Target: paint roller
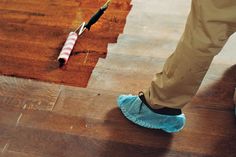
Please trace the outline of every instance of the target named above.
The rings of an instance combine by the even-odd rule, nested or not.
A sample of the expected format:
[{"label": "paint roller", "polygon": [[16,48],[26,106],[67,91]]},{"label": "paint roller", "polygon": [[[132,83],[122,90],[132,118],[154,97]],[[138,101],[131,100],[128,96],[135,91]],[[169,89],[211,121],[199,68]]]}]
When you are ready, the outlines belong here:
[{"label": "paint roller", "polygon": [[90,19],[87,23],[83,22],[75,31],[70,32],[67,38],[57,60],[58,60],[60,67],[61,67],[66,64],[72,51],[75,44],[78,38],[86,29],[90,30],[91,26],[96,23],[99,19],[104,13],[105,11],[108,7],[111,1],[112,0],[107,0],[107,1]]}]

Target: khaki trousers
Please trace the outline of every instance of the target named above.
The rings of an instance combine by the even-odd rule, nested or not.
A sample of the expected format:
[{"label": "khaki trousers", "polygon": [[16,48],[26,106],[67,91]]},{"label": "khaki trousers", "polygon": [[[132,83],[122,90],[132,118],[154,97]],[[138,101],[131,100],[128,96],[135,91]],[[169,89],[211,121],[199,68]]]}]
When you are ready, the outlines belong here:
[{"label": "khaki trousers", "polygon": [[152,107],[157,109],[162,107],[181,108],[190,101],[190,100],[196,93],[212,61],[215,55],[219,53],[225,44],[227,40],[236,30],[236,0],[192,0],[191,12],[188,17],[184,32],[173,54],[167,59],[162,72],[156,74],[148,90],[144,92],[145,97],[147,101]]}]

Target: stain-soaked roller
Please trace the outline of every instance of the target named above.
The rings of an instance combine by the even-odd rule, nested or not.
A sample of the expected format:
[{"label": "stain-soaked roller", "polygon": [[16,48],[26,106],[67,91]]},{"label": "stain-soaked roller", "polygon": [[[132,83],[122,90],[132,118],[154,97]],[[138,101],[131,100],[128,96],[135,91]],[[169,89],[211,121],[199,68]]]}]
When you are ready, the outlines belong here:
[{"label": "stain-soaked roller", "polygon": [[75,44],[78,37],[78,34],[74,32],[70,32],[68,37],[62,49],[58,58],[58,60],[60,64],[60,66],[65,65],[63,64],[67,63],[68,60],[72,50]]},{"label": "stain-soaked roller", "polygon": [[57,60],[58,60],[60,67],[66,64],[72,51],[75,44],[78,38],[86,29],[90,30],[91,26],[97,22],[99,18],[103,15],[104,12],[108,7],[111,1],[112,0],[107,0],[107,1],[98,11],[98,12],[91,17],[88,23],[83,22],[75,31],[71,32],[70,32],[64,45],[61,51]]}]

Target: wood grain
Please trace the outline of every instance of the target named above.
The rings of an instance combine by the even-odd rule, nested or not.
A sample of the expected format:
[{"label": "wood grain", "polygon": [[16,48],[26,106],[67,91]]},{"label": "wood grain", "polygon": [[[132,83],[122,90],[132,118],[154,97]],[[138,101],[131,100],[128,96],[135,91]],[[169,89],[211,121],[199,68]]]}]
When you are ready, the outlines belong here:
[{"label": "wood grain", "polygon": [[[57,156],[60,154],[74,156],[78,155],[87,156],[109,156],[113,154],[115,156],[131,154],[135,156],[180,156],[213,156],[235,154],[235,142],[236,138],[235,133],[235,120],[231,112],[227,111],[225,112],[214,110],[205,110],[200,111],[186,110],[188,120],[186,128],[180,133],[172,135],[156,130],[150,130],[138,127],[125,119],[117,108],[109,109],[103,109],[106,104],[97,106],[106,111],[105,116],[88,116],[82,114],[82,111],[90,113],[94,111],[84,108],[87,105],[78,99],[78,109],[74,108],[74,110],[83,110],[76,115],[68,113],[56,112],[51,112],[31,110],[16,110],[3,109],[0,114],[2,121],[0,121],[0,126],[9,125],[7,126],[15,125],[14,121],[21,111],[23,115],[17,127],[11,133],[9,127],[5,128],[8,136],[5,135],[5,139],[10,142],[8,151],[34,154],[38,156]],[[209,117],[215,117],[210,120]],[[222,127],[222,122],[225,125]],[[99,112],[95,111],[94,114]]]},{"label": "wood grain", "polygon": [[[149,157],[160,156],[221,156],[227,154],[227,156],[234,156],[235,152],[236,131],[235,118],[233,112],[233,104],[228,102],[232,94],[231,92],[234,82],[234,68],[230,68],[221,79],[224,81],[215,82],[215,86],[210,86],[206,91],[202,90],[184,110],[187,117],[187,125],[181,133],[170,135],[158,130],[152,130],[141,128],[126,120],[116,106],[116,98],[121,93],[103,90],[86,89],[67,86],[60,86],[60,92],[53,111],[45,109],[41,110],[34,108],[25,108],[21,104],[26,100],[34,97],[40,100],[47,98],[48,93],[46,88],[57,89],[58,85],[20,79],[2,76],[1,83],[1,100],[9,100],[1,102],[0,121],[0,149],[2,150],[7,144],[7,148],[2,155],[8,156],[13,155],[20,156],[52,157],[61,154],[64,156],[74,156],[79,155],[87,157],[94,156],[121,156],[130,156],[130,154],[137,156],[147,156]],[[32,91],[31,96],[23,95],[28,91]],[[7,96],[12,94],[12,101]],[[36,92],[28,89],[36,89]],[[20,97],[22,101],[17,101]]]},{"label": "wood grain", "polygon": [[57,100],[60,90],[60,86],[53,84],[46,84],[42,82],[33,81],[31,80],[19,79],[12,77],[1,76],[0,79],[0,108],[16,108],[14,107],[21,108],[28,108],[40,110],[52,110]]},{"label": "wood grain", "polygon": [[111,5],[104,15],[90,31],[83,34],[79,39],[73,51],[69,64],[62,69],[59,69],[58,64],[56,60],[69,32],[74,30],[83,21],[88,21],[89,19],[105,1],[100,1],[92,3],[87,0],[82,2],[80,1],[48,1],[46,0],[41,2],[35,1],[22,0],[14,1],[0,1],[0,54],[0,73],[4,75],[12,75],[25,78],[29,78],[51,82],[86,87],[90,75],[97,62],[100,57],[105,57],[107,52],[107,44],[116,42],[118,36],[123,30],[127,15],[131,9],[130,0],[126,0],[121,2],[115,0]]}]

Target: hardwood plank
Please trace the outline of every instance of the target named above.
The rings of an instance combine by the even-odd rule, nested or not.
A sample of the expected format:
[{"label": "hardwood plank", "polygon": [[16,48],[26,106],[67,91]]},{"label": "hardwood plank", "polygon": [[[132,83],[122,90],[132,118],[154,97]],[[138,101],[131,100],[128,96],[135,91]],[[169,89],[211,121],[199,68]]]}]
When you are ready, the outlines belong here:
[{"label": "hardwood plank", "polygon": [[35,154],[31,154],[19,152],[11,151],[6,151],[0,155],[2,155],[2,157],[47,157],[45,156],[37,156],[39,155],[36,156]]},{"label": "hardwood plank", "polygon": [[[130,71],[125,71],[120,70],[118,71],[102,69],[96,68],[93,72],[91,76],[87,87],[89,88],[96,89],[103,89],[117,92],[121,92],[138,93],[139,91],[143,91],[147,88],[148,88],[150,83],[153,78],[154,74],[144,73],[141,74],[136,72]],[[134,80],[135,77],[135,82]]]},{"label": "hardwood plank", "polygon": [[[43,4],[47,4],[49,6],[59,6],[74,7],[91,8],[96,8],[96,9],[100,7],[106,2],[106,0],[102,0],[96,3],[90,3],[92,2],[88,0],[80,1],[75,0],[71,1],[67,1],[61,0],[55,1],[43,0],[39,2],[40,1],[22,0],[12,0],[7,2],[8,5],[12,3],[15,4],[21,4],[23,3],[25,5],[37,5],[39,6]],[[131,0],[125,0],[121,2],[122,1],[117,0],[113,0],[111,4],[110,5],[111,10],[130,10],[130,4]],[[6,2],[2,3],[5,4],[6,4]]]},{"label": "hardwood plank", "polygon": [[[119,151],[119,145],[123,148],[125,153],[133,147],[142,146],[142,150],[146,150],[150,147],[153,148],[153,153],[158,153],[159,151],[164,149],[166,153],[165,155],[173,154],[173,156],[179,154],[188,156],[189,154],[200,156],[230,154],[235,152],[234,148],[236,139],[235,134],[235,125],[228,125],[234,123],[234,118],[230,122],[228,117],[224,118],[226,114],[218,111],[209,111],[196,114],[188,113],[188,119],[194,122],[189,124],[181,133],[172,136],[159,131],[144,129],[136,126],[128,122],[125,118],[121,118],[121,113],[117,110],[113,110],[107,113],[107,117],[103,119],[86,118],[78,116],[64,116],[47,112],[31,111],[25,111],[20,122],[17,130],[17,134],[13,134],[13,139],[8,150],[19,151],[25,151],[29,153],[38,153],[53,154],[62,153],[62,148],[70,146],[82,147],[86,157],[86,153],[91,152],[88,146],[91,145],[94,151],[93,153],[97,153],[104,150],[105,152],[111,150],[106,147],[103,150],[103,140],[108,145],[114,145],[113,153]],[[214,120],[205,120],[211,113],[219,116]],[[220,121],[224,122],[226,128],[219,129],[223,126]],[[117,116],[118,120],[113,120],[109,118]],[[140,153],[137,148],[133,153]],[[71,152],[70,150],[71,155],[79,153],[77,152]],[[209,126],[213,129],[209,132]],[[189,146],[190,140],[192,144]],[[131,144],[131,148],[127,147]],[[73,150],[78,150],[73,147]],[[39,143],[36,146],[35,143]]]},{"label": "hardwood plank", "polygon": [[[60,95],[56,104],[53,111],[54,112],[65,115],[78,116],[86,118],[90,118],[101,119],[105,118],[107,112],[117,107],[116,104],[116,99],[119,94],[111,91],[97,90],[89,89],[77,88],[65,86],[63,86],[61,90]],[[117,118],[116,115],[114,118],[118,119]]]},{"label": "hardwood plank", "polygon": [[[86,87],[87,83],[87,79],[88,80],[93,69],[93,67],[83,64],[79,66],[78,64],[73,66],[67,66],[62,69],[57,67],[59,66],[58,65],[57,61],[37,61],[24,59],[18,60],[18,58],[5,56],[0,58],[0,72],[5,75],[18,76],[34,79],[51,81],[57,83],[73,85],[77,86]],[[18,63],[16,68],[15,64],[17,61]],[[32,71],[29,74],[28,71]],[[70,64],[72,63],[68,63],[68,65]],[[4,70],[7,69],[7,71]]]},{"label": "hardwood plank", "polygon": [[[4,15],[1,15],[1,24],[8,23],[6,22],[11,23],[26,24],[30,26],[34,25],[43,26],[55,27],[64,28],[65,30],[60,30],[64,33],[67,29],[67,33],[70,30],[75,30],[75,28],[79,26],[82,22],[83,21],[87,21],[93,13],[94,10],[87,12],[89,11],[84,9],[79,11],[84,13],[85,18],[81,19],[81,17],[80,17],[82,13],[76,13],[79,15],[77,15],[72,16],[71,14],[69,17],[62,15],[61,16],[65,18],[60,18],[58,14],[54,16],[49,15],[45,15],[42,13],[35,13],[19,11],[12,11],[0,10],[0,12]],[[103,35],[109,35],[109,34],[113,35],[122,32],[124,24],[126,20],[123,16],[127,15],[129,13],[124,12],[123,14],[119,14],[119,17],[110,16],[106,16],[105,17],[106,13],[91,30],[97,34],[99,34],[99,32],[107,32],[107,33]],[[76,17],[76,20],[74,20],[73,16],[77,16]],[[118,12],[113,13],[117,15]],[[60,21],[55,21],[55,19],[57,19]]]},{"label": "hardwood plank", "polygon": [[114,71],[130,71],[139,73],[144,74],[142,73],[149,74],[154,74],[161,71],[166,59],[160,58],[150,57],[134,55],[122,54],[118,54],[112,53],[114,54],[108,54],[110,55],[105,58],[106,59],[100,58],[96,66],[96,69],[104,69]]},{"label": "hardwood plank", "polygon": [[[0,46],[1,55],[4,59],[6,55],[8,57],[9,57],[13,56],[11,52],[14,52],[14,58],[18,58],[20,60],[24,59],[31,60],[42,61],[46,61],[50,60],[53,62],[50,64],[59,64],[55,62],[55,61],[62,46],[62,44],[61,44],[54,48],[53,47],[49,47],[45,45],[40,45],[36,43],[30,43],[20,42],[16,41],[14,45],[10,43],[3,40],[0,40],[1,48]],[[82,46],[78,43],[71,55],[70,60],[72,62],[77,64],[75,65],[85,65],[94,67],[100,57],[104,58],[106,55],[106,51],[102,49],[100,53],[98,47],[96,51],[84,49],[84,46]],[[28,49],[29,48],[31,53],[27,53]],[[40,56],[39,53],[39,49],[44,51],[40,51]]]},{"label": "hardwood plank", "polygon": [[46,84],[46,83],[29,80],[15,78],[13,77],[0,76],[0,98],[1,96],[0,103],[0,107],[14,107],[23,108],[25,104],[27,108],[42,110],[52,110],[55,104],[60,90],[60,86],[56,85]]},{"label": "hardwood plank", "polygon": [[[159,149],[147,147],[125,144],[114,142],[98,140],[92,138],[88,138],[81,136],[76,136],[65,134],[58,133],[54,133],[49,131],[36,130],[28,128],[18,128],[18,133],[22,136],[17,136],[16,140],[11,143],[10,150],[16,150],[44,156],[48,157],[49,156],[72,156],[70,157],[79,156],[89,157],[98,156],[104,157],[113,156],[125,156],[128,152],[128,154],[132,154],[139,157],[144,156],[156,156],[156,154],[162,154],[167,150],[163,149]],[[36,146],[34,142],[38,142]],[[137,151],[141,149],[141,152]],[[153,154],[155,151],[155,155]],[[176,152],[172,152],[173,154]]]},{"label": "hardwood plank", "polygon": [[[147,89],[150,85],[151,81],[156,73],[161,72],[166,59],[159,58],[135,55],[127,54],[111,54],[107,58],[100,61],[94,70],[92,75],[89,81],[88,87],[90,88],[111,90],[114,91],[127,92],[136,93],[139,91]],[[199,89],[202,91],[204,90],[213,84],[218,83],[222,90],[227,89],[227,87],[231,86],[230,90],[234,89],[232,87],[234,84],[233,80],[235,80],[234,74],[236,70],[234,66],[231,66],[227,64],[215,64],[213,63],[210,67]],[[213,89],[210,89],[210,92],[214,92]]]},{"label": "hardwood plank", "polygon": [[0,152],[1,150],[0,154],[1,154],[6,151],[7,147],[9,146],[10,140],[15,132],[14,132],[17,121],[20,115],[20,111],[19,110],[15,111],[6,110],[1,108],[0,113]]},{"label": "hardwood plank", "polygon": [[[2,11],[1,18],[2,21],[15,22],[34,25],[44,25],[54,27],[59,27],[76,28],[83,21],[87,21],[99,8],[84,8],[72,6],[71,7],[59,6],[52,6],[41,3],[41,8],[39,3],[35,5],[29,4],[31,5],[13,3],[13,4],[5,6],[4,3],[0,8],[1,13]],[[98,32],[105,31],[110,33],[114,32],[118,32],[122,31],[126,20],[126,17],[130,10],[125,11],[119,10],[113,10],[109,8],[109,9],[93,28],[92,30]],[[99,28],[98,31],[94,28]],[[72,22],[72,26],[70,26],[71,24]]]},{"label": "hardwood plank", "polygon": [[26,99],[22,98],[20,98],[14,97],[13,92],[8,92],[9,94],[8,96],[4,95],[4,97],[1,92],[0,101],[0,108],[15,108],[15,107],[19,108],[23,108],[26,102]]},{"label": "hardwood plank", "polygon": [[15,127],[13,126],[5,125],[1,124],[0,127],[0,134],[1,132],[0,137],[0,157],[2,153],[6,151],[7,151],[7,149],[10,143],[10,139],[11,139],[13,134],[15,133],[14,131]]},{"label": "hardwood plank", "polygon": [[115,54],[128,55],[143,56],[147,57],[166,58],[170,56],[173,52],[177,44],[178,40],[169,38],[164,35],[157,35],[157,37],[151,37],[144,35],[145,36],[130,35],[126,35],[118,38],[120,38],[118,43],[116,44],[109,44],[108,47],[108,58],[110,54],[111,55]]},{"label": "hardwood plank", "polygon": [[144,36],[142,35],[157,36],[169,35],[171,34],[173,38],[175,36],[179,38],[183,30],[184,24],[187,18],[191,3],[190,1],[182,0],[177,3],[174,2],[170,0],[164,1],[149,1],[144,4],[141,0],[136,0],[132,2],[133,6],[132,10],[127,18],[127,22],[124,31],[125,34],[130,34]]}]

